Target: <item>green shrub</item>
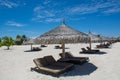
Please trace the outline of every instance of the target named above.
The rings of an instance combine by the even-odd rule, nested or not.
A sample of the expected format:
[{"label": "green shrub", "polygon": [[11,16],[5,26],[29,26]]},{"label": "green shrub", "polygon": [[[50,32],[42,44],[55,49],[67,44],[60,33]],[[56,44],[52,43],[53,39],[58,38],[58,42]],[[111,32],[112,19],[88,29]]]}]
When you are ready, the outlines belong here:
[{"label": "green shrub", "polygon": [[8,51],[9,49],[9,47],[13,45],[14,45],[14,40],[10,37],[4,37],[2,40],[2,46],[7,46]]}]

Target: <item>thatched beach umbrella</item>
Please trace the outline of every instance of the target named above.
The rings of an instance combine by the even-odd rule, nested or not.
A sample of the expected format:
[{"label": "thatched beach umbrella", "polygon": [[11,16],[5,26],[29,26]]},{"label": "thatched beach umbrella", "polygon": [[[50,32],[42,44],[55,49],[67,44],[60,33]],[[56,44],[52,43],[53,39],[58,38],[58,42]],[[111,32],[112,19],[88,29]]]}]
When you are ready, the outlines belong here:
[{"label": "thatched beach umbrella", "polygon": [[41,44],[41,43],[44,44],[55,44],[62,43],[62,53],[65,53],[65,44],[63,43],[72,43],[87,42],[89,39],[87,34],[86,34],[73,29],[68,26],[63,22],[61,25],[54,29],[40,36],[35,39],[35,42]]},{"label": "thatched beach umbrella", "polygon": [[23,41],[23,44],[29,45],[30,43],[31,47],[31,51],[32,49],[32,45],[34,44],[34,40],[29,38],[25,41]]},{"label": "thatched beach umbrella", "polygon": [[91,43],[94,42],[98,42],[102,39],[100,37],[90,32],[89,31],[88,35],[90,39],[89,45],[91,50],[92,46]]},{"label": "thatched beach umbrella", "polygon": [[110,41],[111,39],[109,37],[101,36],[100,34],[99,39],[100,37],[100,41],[101,45],[103,42],[105,44],[106,41]]}]

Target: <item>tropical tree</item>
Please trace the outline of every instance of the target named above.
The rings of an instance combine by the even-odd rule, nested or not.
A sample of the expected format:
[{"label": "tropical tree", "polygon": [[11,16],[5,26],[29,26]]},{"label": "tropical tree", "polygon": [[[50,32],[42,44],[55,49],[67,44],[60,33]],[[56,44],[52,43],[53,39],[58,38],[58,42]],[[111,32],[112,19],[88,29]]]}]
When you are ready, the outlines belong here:
[{"label": "tropical tree", "polygon": [[120,42],[120,37],[119,38],[118,36],[117,41]]},{"label": "tropical tree", "polygon": [[25,42],[27,39],[26,35],[22,35],[22,40],[21,38],[22,44],[24,40]]},{"label": "tropical tree", "polygon": [[17,45],[21,45],[22,43],[21,39],[23,38],[19,35],[16,36],[15,44]]},{"label": "tropical tree", "polygon": [[14,45],[14,40],[10,37],[4,37],[2,41],[2,45],[5,46],[7,46],[8,51],[10,47],[12,45]]},{"label": "tropical tree", "polygon": [[0,48],[2,45],[2,43],[0,43]]},{"label": "tropical tree", "polygon": [[15,41],[16,45],[22,45],[23,41],[25,41],[27,39],[26,35],[21,35],[23,36],[18,35],[17,34],[16,39]]},{"label": "tropical tree", "polygon": [[100,38],[100,41],[98,42],[102,43],[102,39],[100,34],[96,35]]}]

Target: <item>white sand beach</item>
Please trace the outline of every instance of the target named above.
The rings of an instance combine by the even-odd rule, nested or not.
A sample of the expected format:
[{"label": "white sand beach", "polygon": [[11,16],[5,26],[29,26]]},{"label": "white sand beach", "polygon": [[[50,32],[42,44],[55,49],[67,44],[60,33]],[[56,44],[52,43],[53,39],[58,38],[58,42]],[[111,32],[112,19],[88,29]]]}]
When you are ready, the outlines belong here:
[{"label": "white sand beach", "polygon": [[[6,47],[1,47],[0,50],[0,80],[120,80],[120,44],[119,42],[112,45],[111,48],[107,49],[101,49],[99,50],[107,53],[105,54],[79,54],[79,51],[80,53],[82,47],[85,47],[89,45],[87,44],[81,44],[83,43],[77,44],[65,44],[67,45],[65,46],[70,48],[65,50],[69,52],[70,52],[75,56],[82,56],[89,57],[90,60],[89,63],[86,63],[82,65],[75,65],[75,67],[70,71],[66,72],[62,74],[58,77],[53,77],[53,76],[40,73],[38,73],[34,71],[30,71],[31,66],[32,67],[35,67],[35,65],[33,61],[34,58],[37,58],[42,57],[48,55],[52,55],[56,60],[60,58],[59,53],[61,53],[62,50],[60,49],[54,49],[54,46],[58,44],[54,44],[48,45],[46,46],[48,47],[42,48],[42,51],[32,52],[23,52],[30,49],[30,45],[14,46],[10,47],[10,50],[6,50],[5,51]],[[94,48],[97,43],[93,43],[92,46],[92,48]],[[38,47],[41,45],[32,45]]]}]

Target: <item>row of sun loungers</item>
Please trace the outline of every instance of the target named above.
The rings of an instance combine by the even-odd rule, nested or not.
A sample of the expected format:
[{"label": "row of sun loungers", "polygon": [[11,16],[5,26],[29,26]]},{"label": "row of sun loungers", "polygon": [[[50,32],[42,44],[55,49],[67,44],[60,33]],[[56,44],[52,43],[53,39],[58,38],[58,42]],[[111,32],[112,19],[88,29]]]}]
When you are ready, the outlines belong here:
[{"label": "row of sun loungers", "polygon": [[96,45],[96,48],[109,48],[112,43],[108,43],[104,44]]},{"label": "row of sun loungers", "polygon": [[[36,65],[36,67],[30,69],[32,70],[43,73],[48,74],[55,76],[59,76],[58,75],[67,71],[71,69],[72,69],[72,67],[76,64],[81,64],[85,63],[89,61],[89,58],[87,57],[75,57],[71,55],[73,54],[66,52],[65,55],[67,57],[63,58],[63,56],[61,56],[61,58],[60,59],[56,61],[51,55],[49,56],[45,56],[42,58],[37,58],[33,60]],[[63,55],[63,53],[62,53],[59,55]]]},{"label": "row of sun loungers", "polygon": [[[49,55],[50,56],[45,56],[41,58],[36,58],[32,61],[36,64],[36,67],[32,68],[31,69],[32,72],[33,70],[39,72],[52,75],[54,76],[58,76],[58,75],[67,71],[68,71],[73,68],[73,66],[77,64],[81,65],[87,62],[89,62],[89,57],[77,57],[73,56],[70,52],[65,52],[64,54],[62,53],[59,54],[61,58],[57,60],[55,60],[53,56]],[[88,47],[87,46],[85,50],[85,48],[81,48],[82,50],[83,51],[79,53],[84,53],[93,54],[101,51],[99,50],[92,49]],[[60,49],[63,47],[57,46],[55,46],[56,49]],[[107,45],[103,45],[105,46],[109,46],[112,44],[105,44]]]}]

